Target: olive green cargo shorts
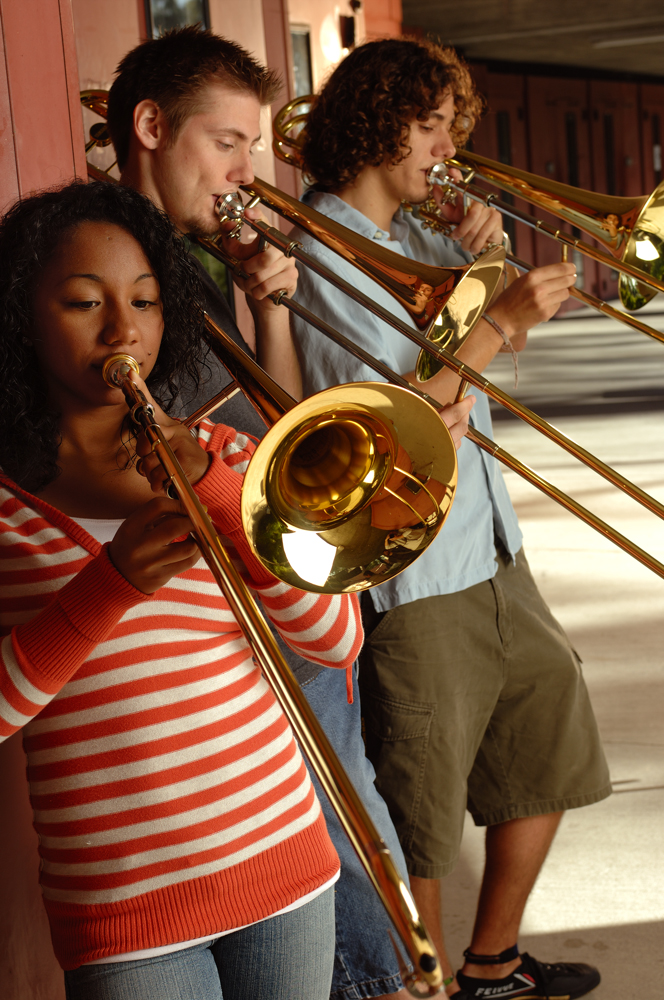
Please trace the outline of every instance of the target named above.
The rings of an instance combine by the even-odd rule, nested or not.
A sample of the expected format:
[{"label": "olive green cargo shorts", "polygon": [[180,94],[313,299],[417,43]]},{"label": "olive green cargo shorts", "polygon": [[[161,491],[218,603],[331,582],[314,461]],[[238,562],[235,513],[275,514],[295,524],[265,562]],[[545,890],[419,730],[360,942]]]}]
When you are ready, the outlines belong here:
[{"label": "olive green cargo shorts", "polygon": [[458,593],[421,599],[378,615],[366,594],[363,601],[367,637],[361,659],[360,684],[368,754],[377,772],[377,788],[385,799],[401,841],[411,875],[438,879],[452,871],[457,861],[466,807],[478,826],[585,806],[607,797],[611,791],[608,769],[577,655],[538,592],[522,551],[517,554],[516,565],[501,551],[495,578]]}]

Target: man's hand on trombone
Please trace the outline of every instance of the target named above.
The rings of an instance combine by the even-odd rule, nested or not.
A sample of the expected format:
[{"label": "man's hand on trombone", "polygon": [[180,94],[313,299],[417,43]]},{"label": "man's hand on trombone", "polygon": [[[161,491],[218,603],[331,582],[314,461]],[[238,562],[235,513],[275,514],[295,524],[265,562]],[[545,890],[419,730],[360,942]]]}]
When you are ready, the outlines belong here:
[{"label": "man's hand on trombone", "polygon": [[[285,290],[288,296],[292,297],[296,289],[298,276],[295,260],[286,257],[279,249],[267,244],[261,249],[262,240],[246,226],[243,231],[244,239],[240,241],[223,238],[222,243],[228,252],[242,261],[242,268],[248,276],[245,280],[233,274],[233,280],[245,294],[254,320],[256,336],[256,355],[258,363],[296,399],[301,399],[302,387],[299,364],[292,339],[289,314],[285,308],[277,306],[269,297],[271,293]],[[253,220],[264,219],[259,206],[245,209],[246,217]]]},{"label": "man's hand on trombone", "polygon": [[[463,196],[457,193],[455,203],[444,201],[444,195],[440,186],[433,186],[433,195],[439,205],[441,215],[455,227],[452,236],[455,241],[460,241],[461,249],[476,255],[480,253],[489,244],[503,244],[503,226],[502,217],[498,211],[474,201],[465,209]],[[462,181],[462,173],[455,168],[449,168],[450,177],[456,181]]]},{"label": "man's hand on trombone", "polygon": [[[297,269],[294,259],[285,257],[281,251],[268,244],[261,249],[261,241],[258,235],[245,226],[242,232],[242,240],[221,239],[225,249],[243,262],[243,269],[250,278],[244,279],[234,275],[233,279],[240,289],[248,296],[255,317],[263,311],[269,312],[279,309],[268,296],[283,289],[292,297],[297,285]],[[245,207],[245,214],[248,219],[266,221],[259,206],[251,208]]]},{"label": "man's hand on trombone", "polygon": [[[533,269],[528,274],[517,277],[514,268],[509,268],[509,285],[501,292],[496,294],[490,307],[492,317],[502,326],[516,351],[525,347],[525,335],[529,329],[551,318],[569,295],[569,291],[576,279],[576,267],[571,263],[561,263]],[[432,192],[440,207],[441,214],[456,226],[452,237],[459,241],[462,249],[477,255],[489,243],[503,243],[502,217],[497,210],[473,201],[465,211],[462,196],[457,194],[455,203],[444,202],[443,189],[435,185]],[[454,168],[450,168],[450,176],[455,180],[462,180],[461,172]]]},{"label": "man's hand on trombone", "polygon": [[577,276],[575,265],[567,261],[536,268],[513,281],[490,305],[491,316],[503,328],[515,351],[520,351],[525,345],[527,332],[535,326],[552,318],[558,310],[561,304],[569,298],[570,289],[574,284]]}]

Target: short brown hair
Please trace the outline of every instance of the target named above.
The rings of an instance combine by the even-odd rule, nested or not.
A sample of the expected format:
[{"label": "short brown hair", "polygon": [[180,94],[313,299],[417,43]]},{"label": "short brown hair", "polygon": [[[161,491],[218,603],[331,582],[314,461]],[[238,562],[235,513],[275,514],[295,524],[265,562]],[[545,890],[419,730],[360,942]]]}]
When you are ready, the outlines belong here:
[{"label": "short brown hair", "polygon": [[351,184],[367,165],[377,166],[386,160],[396,164],[411,152],[405,143],[412,120],[425,121],[449,92],[455,99],[456,117],[450,132],[456,145],[463,147],[483,110],[483,100],[476,90],[467,66],[454,50],[427,40],[401,38],[371,41],[357,48],[340,63],[316,99],[308,117],[302,150],[305,172],[324,190],[335,192]]},{"label": "short brown hair", "polygon": [[197,110],[201,90],[211,82],[218,82],[234,90],[247,91],[255,95],[261,105],[271,104],[281,90],[281,81],[277,74],[258,63],[250,54],[236,43],[195,26],[168,31],[163,36],[143,42],[127,54],[118,65],[116,78],[110,90],[108,104],[108,127],[116,152],[118,165],[122,169],[128,158],[133,127],[133,111],[137,104],[146,99],[153,100],[164,113],[173,139],[188,117]]}]

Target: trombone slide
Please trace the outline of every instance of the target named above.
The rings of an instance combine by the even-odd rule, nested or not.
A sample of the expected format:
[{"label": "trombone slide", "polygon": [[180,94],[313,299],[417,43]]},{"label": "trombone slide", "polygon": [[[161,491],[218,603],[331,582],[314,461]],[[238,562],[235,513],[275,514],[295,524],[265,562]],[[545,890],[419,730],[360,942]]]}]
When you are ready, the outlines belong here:
[{"label": "trombone slide", "polygon": [[532,204],[584,231],[604,247],[603,251],[527,215],[504,202],[500,202],[500,210],[550,237],[577,249],[595,260],[621,272],[620,293],[623,304],[627,309],[638,309],[664,288],[662,273],[664,269],[664,182],[660,183],[651,195],[632,198],[609,196],[568,185],[515,168],[462,149],[448,163],[471,172],[469,179],[477,175],[503,190]]},{"label": "trombone slide", "polygon": [[226,599],[300,744],[308,758],[396,929],[414,968],[413,973],[403,968],[404,983],[414,996],[435,996],[442,986],[442,973],[435,949],[405,883],[399,874],[391,855],[348,777],[319,722],[281,653],[252,596],[221,543],[213,526],[163,433],[145,396],[129,377],[133,359],[126,355],[115,355],[106,360],[103,371],[105,381],[122,389],[134,420],[147,436],[194,527],[193,532],[204,559]]},{"label": "trombone slide", "polygon": [[[576,287],[571,287],[570,292],[571,296],[602,313],[636,330],[664,343],[664,333],[659,331],[631,315],[616,309],[608,303]],[[488,207],[495,207],[502,213],[509,214],[514,218],[531,219],[523,213],[519,213],[511,206],[489,194],[469,185],[464,188],[450,181],[450,187],[459,192]],[[453,227],[449,225],[439,216],[436,205],[432,205],[430,200],[421,205],[412,207],[413,214],[422,221],[423,225],[453,238]],[[507,251],[505,260],[524,273],[534,269],[535,266]],[[570,237],[569,244],[563,241],[562,250],[565,255],[569,245],[573,245],[573,241]],[[568,259],[564,255],[563,260]]]}]

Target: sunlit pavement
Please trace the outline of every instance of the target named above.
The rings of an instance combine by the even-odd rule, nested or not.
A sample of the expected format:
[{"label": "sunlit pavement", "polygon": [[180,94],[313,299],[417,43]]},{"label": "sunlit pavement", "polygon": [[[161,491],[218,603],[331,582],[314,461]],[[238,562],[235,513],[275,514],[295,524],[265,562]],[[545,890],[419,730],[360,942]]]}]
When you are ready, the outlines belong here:
[{"label": "sunlit pavement", "polygon": [[[604,980],[593,996],[600,1000],[658,1000],[664,996],[664,677],[664,581],[508,470],[506,480],[521,521],[529,561],[542,592],[581,657],[608,756],[615,792],[607,801],[567,814],[529,902],[522,928],[521,947],[544,961],[584,961],[599,966]],[[486,375],[649,493],[664,503],[664,344],[585,310],[537,328],[520,360],[519,387],[514,391],[511,360],[501,354]],[[521,422],[507,418],[494,421],[497,442],[664,563],[664,523]],[[457,963],[469,941],[483,858],[483,834],[467,821],[460,865],[445,883],[445,906],[453,957]],[[637,314],[664,331],[664,303]]]}]

